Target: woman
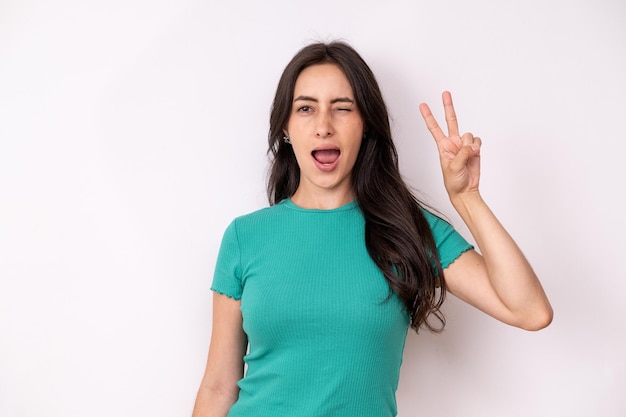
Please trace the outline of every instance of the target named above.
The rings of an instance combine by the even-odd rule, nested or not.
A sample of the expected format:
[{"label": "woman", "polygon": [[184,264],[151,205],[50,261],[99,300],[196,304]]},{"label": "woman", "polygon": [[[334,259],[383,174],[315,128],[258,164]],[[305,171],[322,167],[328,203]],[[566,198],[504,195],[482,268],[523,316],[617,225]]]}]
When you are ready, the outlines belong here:
[{"label": "woman", "polygon": [[447,291],[503,322],[531,331],[548,326],[553,316],[548,299],[525,257],[482,199],[478,189],[481,140],[470,133],[460,135],[450,93],[442,94],[449,135],[445,135],[425,103],[419,109],[438,146],[445,186],[452,203],[474,237],[481,255],[445,221],[425,210],[401,179],[386,107],[373,73],[356,51],[343,42],[316,43],[303,48],[285,68],[277,89],[270,118],[269,151],[272,158],[268,187],[270,207],[233,220],[224,235],[213,280],[213,325],[207,368],[197,396],[193,417],[224,416],[349,416],[396,416],[395,394],[407,328],[440,331],[445,323],[440,308]]}]

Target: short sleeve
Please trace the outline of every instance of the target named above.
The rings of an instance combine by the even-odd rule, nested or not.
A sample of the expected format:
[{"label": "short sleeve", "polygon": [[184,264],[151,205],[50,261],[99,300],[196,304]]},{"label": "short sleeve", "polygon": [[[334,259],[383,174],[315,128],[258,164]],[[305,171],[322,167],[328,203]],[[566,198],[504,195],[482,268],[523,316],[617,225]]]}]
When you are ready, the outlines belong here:
[{"label": "short sleeve", "polygon": [[443,269],[447,268],[453,262],[463,253],[475,247],[467,242],[449,223],[437,216],[425,210],[422,210],[431,228],[440,260],[441,265]]},{"label": "short sleeve", "polygon": [[239,243],[237,233],[236,221],[233,221],[226,229],[223,236],[218,255],[211,288],[215,292],[226,295],[237,300],[241,298],[242,292],[241,268]]}]

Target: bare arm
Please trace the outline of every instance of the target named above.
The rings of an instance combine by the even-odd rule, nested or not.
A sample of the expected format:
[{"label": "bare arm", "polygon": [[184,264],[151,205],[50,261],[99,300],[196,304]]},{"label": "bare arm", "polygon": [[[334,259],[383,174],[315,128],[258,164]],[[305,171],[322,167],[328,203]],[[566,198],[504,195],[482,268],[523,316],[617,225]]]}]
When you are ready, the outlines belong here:
[{"label": "bare arm", "polygon": [[470,133],[460,135],[450,92],[443,92],[443,101],[448,132],[446,137],[426,104],[420,106],[421,113],[437,144],[446,189],[453,205],[471,232],[482,255],[474,251],[467,251],[444,271],[444,277],[451,293],[501,321],[527,330],[537,330],[547,326],[552,320],[553,312],[547,297],[535,273],[518,246],[483,200],[479,192],[481,140]]},{"label": "bare arm", "polygon": [[192,417],[225,417],[233,403],[237,400],[239,391],[237,383],[243,376],[243,359],[247,346],[247,339],[242,327],[242,319],[239,300],[235,300],[224,295],[214,293],[213,300],[213,308],[212,331],[206,370],[197,395]]}]

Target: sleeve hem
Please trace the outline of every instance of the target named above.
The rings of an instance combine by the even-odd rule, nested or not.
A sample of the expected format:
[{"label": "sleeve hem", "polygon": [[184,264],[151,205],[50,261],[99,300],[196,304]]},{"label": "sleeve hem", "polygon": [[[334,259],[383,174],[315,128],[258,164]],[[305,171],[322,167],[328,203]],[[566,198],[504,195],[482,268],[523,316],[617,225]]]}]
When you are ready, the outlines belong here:
[{"label": "sleeve hem", "polygon": [[457,260],[462,254],[470,250],[471,250],[475,249],[473,245],[469,245],[459,251],[454,257],[450,259],[446,259],[445,263],[441,260],[442,269],[444,269],[444,270]]},{"label": "sleeve hem", "polygon": [[212,291],[218,294],[226,296],[234,300],[238,301],[241,299],[241,295],[237,295],[224,291],[219,290],[215,288],[211,287],[211,291]]}]

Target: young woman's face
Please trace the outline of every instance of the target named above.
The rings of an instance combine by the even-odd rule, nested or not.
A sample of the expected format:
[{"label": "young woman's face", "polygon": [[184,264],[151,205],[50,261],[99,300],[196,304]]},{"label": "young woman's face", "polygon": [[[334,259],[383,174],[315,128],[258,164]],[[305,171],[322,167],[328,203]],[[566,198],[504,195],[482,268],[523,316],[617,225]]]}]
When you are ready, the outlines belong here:
[{"label": "young woman's face", "polygon": [[363,121],[350,84],[343,72],[335,64],[320,64],[309,67],[302,71],[296,81],[291,113],[284,133],[289,137],[301,172],[299,185],[296,195],[311,197],[318,195],[331,193],[344,194],[347,199],[354,199],[351,187],[351,175],[361,144],[364,128]]}]

